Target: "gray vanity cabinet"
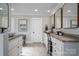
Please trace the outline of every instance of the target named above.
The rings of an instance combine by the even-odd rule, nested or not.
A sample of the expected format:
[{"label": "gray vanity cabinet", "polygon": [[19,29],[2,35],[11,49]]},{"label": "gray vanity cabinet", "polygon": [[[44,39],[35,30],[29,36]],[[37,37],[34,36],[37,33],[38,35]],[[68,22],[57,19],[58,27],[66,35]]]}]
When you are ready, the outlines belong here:
[{"label": "gray vanity cabinet", "polygon": [[69,56],[79,56],[79,42],[65,42],[64,45],[63,49],[64,47],[64,55]]},{"label": "gray vanity cabinet", "polygon": [[0,56],[8,56],[8,35],[7,34],[9,33],[0,33]]},{"label": "gray vanity cabinet", "polygon": [[52,37],[51,36],[53,47],[52,52],[53,50],[52,55],[55,56],[79,56],[79,42],[74,42],[76,41],[70,42],[65,42],[61,40],[56,39],[58,38]]},{"label": "gray vanity cabinet", "polygon": [[57,39],[53,37],[51,37],[52,43],[52,48],[53,46],[52,51],[52,55],[55,56],[60,56],[63,54],[62,50],[63,50],[62,46],[63,48],[63,44],[62,41],[60,41]]},{"label": "gray vanity cabinet", "polygon": [[15,38],[9,41],[9,51],[8,49],[9,53],[9,56],[17,56],[21,55],[22,51],[22,45],[23,41],[22,36]]},{"label": "gray vanity cabinet", "polygon": [[48,36],[45,32],[44,35],[44,40],[43,40],[46,47],[48,50]]}]

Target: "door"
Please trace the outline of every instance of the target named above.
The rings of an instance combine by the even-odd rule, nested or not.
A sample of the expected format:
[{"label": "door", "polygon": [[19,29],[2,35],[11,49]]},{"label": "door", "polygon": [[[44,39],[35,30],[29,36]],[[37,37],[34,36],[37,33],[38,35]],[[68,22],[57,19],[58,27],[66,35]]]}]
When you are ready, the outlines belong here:
[{"label": "door", "polygon": [[42,19],[40,18],[32,18],[31,21],[31,41],[34,42],[42,42]]}]

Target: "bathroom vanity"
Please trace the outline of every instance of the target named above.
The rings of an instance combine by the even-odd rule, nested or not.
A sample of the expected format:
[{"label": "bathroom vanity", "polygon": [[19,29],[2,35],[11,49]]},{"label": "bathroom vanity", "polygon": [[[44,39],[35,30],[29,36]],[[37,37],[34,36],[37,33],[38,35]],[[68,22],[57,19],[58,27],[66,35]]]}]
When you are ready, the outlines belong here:
[{"label": "bathroom vanity", "polygon": [[59,36],[55,34],[51,34],[51,38],[53,43],[53,51],[52,55],[59,56],[78,56],[79,54],[79,38],[77,37],[67,35],[69,36],[65,35],[61,36]]},{"label": "bathroom vanity", "polygon": [[8,47],[9,55],[10,56],[21,56],[23,43],[23,38],[22,40],[23,36],[24,35],[14,35],[14,36],[9,38],[9,44],[8,45],[9,49]]},{"label": "bathroom vanity", "polygon": [[[69,34],[65,34],[64,32],[64,35],[60,36],[61,35],[57,35],[54,33],[50,33],[50,38],[52,42],[52,56],[79,56],[79,36],[77,34],[77,36]],[[44,43],[47,44],[49,43]],[[46,32],[45,34],[47,34]]]}]

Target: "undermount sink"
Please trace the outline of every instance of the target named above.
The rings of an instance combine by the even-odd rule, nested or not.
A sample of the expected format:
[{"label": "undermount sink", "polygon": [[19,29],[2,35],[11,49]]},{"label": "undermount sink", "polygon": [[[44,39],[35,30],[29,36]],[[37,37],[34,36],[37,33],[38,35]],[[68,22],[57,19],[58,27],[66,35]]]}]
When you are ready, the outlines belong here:
[{"label": "undermount sink", "polygon": [[9,36],[8,37],[10,38],[15,36],[15,34],[13,33],[9,33]]}]

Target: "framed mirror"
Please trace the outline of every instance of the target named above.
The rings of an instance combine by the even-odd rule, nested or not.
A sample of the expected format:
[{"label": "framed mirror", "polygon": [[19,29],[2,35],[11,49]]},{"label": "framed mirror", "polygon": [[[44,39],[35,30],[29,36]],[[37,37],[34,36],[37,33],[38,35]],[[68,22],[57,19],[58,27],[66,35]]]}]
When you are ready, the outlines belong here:
[{"label": "framed mirror", "polygon": [[9,9],[8,6],[9,8],[8,4],[4,3],[0,3],[0,28],[8,28],[9,26]]},{"label": "framed mirror", "polygon": [[26,32],[28,29],[27,30],[28,26],[28,20],[26,19],[19,19],[18,22],[18,31],[21,32]]},{"label": "framed mirror", "polygon": [[77,28],[77,3],[65,3],[65,5],[63,7],[63,28]]},{"label": "framed mirror", "polygon": [[58,10],[57,11],[55,14],[55,28],[61,28],[61,8]]}]

